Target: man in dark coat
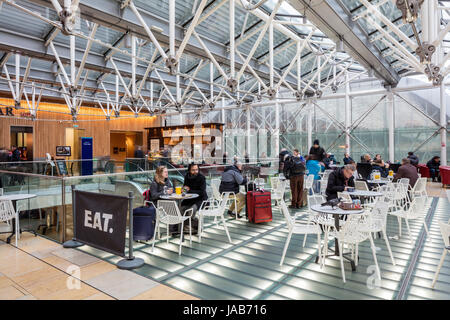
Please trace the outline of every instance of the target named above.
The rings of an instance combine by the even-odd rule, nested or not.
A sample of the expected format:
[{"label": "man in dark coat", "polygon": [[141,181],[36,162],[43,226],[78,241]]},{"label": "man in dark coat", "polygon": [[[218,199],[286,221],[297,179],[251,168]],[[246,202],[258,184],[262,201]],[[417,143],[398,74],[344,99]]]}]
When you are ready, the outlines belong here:
[{"label": "man in dark coat", "polygon": [[427,164],[426,164],[429,169],[431,178],[432,178],[432,181],[438,181],[439,179],[439,175],[440,157],[438,156],[434,156],[432,159],[427,162]]},{"label": "man in dark coat", "polygon": [[350,164],[354,161],[353,160],[348,153],[345,153],[343,160],[344,164],[344,165],[349,164]]},{"label": "man in dark coat", "polygon": [[304,158],[300,156],[298,148],[293,150],[293,155],[289,157],[285,162],[284,171],[284,175],[290,180],[291,198],[291,203],[290,208],[299,208],[303,207],[303,193],[304,175],[306,170]]},{"label": "man in dark coat", "polygon": [[[244,185],[247,183],[247,179],[242,174],[242,162],[236,161],[234,165],[226,167],[222,175],[221,179],[221,183],[219,187],[219,193],[228,192],[233,192],[235,196],[231,195],[230,199],[234,199],[236,196],[236,211],[239,217],[240,211],[244,208],[246,200],[246,196],[239,192],[240,185]],[[233,200],[228,212],[229,215],[233,215],[233,212],[235,208],[234,202]]]},{"label": "man in dark coat", "polygon": [[397,172],[394,176],[393,182],[395,182],[402,178],[409,178],[409,183],[410,187],[414,186],[418,178],[417,168],[415,166],[411,165],[410,160],[406,158],[405,158],[403,159],[402,160],[402,164],[399,168]]},{"label": "man in dark coat", "polygon": [[346,191],[348,187],[355,187],[354,179],[353,175],[356,170],[356,166],[353,164],[348,164],[330,173],[326,190],[327,201],[338,198],[336,193]]},{"label": "man in dark coat", "polygon": [[325,150],[319,145],[319,141],[317,138],[315,141],[314,139],[313,145],[310,149],[309,154],[313,154],[317,156],[317,160],[320,162],[323,162],[323,160],[325,157]]},{"label": "man in dark coat", "polygon": [[183,188],[187,193],[196,194],[200,196],[193,199],[187,199],[183,201],[183,207],[187,207],[182,212],[187,209],[191,207],[194,209],[194,213],[199,209],[203,201],[208,198],[206,191],[206,181],[205,177],[199,172],[199,168],[198,164],[191,163],[188,167],[188,171],[185,177],[184,182]]},{"label": "man in dark coat", "polygon": [[288,149],[282,148],[279,155],[279,173],[282,173],[284,170],[284,163],[286,156],[290,153],[286,150]]}]

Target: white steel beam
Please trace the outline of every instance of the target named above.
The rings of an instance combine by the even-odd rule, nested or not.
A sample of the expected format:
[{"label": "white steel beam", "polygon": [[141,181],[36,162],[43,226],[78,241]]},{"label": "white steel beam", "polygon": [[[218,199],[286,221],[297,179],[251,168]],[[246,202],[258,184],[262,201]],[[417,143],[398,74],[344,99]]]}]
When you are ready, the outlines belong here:
[{"label": "white steel beam", "polygon": [[176,61],[180,61],[179,60],[191,36],[194,31],[194,29],[197,25],[200,17],[207,2],[207,0],[202,0],[194,16],[193,20],[192,20],[180,46],[176,54]]},{"label": "white steel beam", "polygon": [[348,72],[347,70],[345,73],[346,80],[345,87],[345,125],[346,129],[345,132],[345,145],[346,153],[350,155],[350,138],[349,129],[351,121],[351,102],[349,94],[350,94],[350,84]]},{"label": "white steel beam", "polygon": [[132,10],[140,22],[150,39],[157,49],[160,54],[165,60],[167,59],[167,55],[150,29],[135,6],[133,1],[130,1],[129,4],[130,9]]},{"label": "white steel beam", "polygon": [[441,140],[441,164],[443,165],[447,165],[447,113],[446,92],[444,82],[443,80],[440,86],[440,110]]},{"label": "white steel beam", "polygon": [[388,132],[389,140],[388,138],[389,161],[392,163],[396,162],[395,161],[395,108],[395,104],[393,92],[389,91],[387,97],[388,97],[387,102],[388,104],[387,108],[388,112]]}]

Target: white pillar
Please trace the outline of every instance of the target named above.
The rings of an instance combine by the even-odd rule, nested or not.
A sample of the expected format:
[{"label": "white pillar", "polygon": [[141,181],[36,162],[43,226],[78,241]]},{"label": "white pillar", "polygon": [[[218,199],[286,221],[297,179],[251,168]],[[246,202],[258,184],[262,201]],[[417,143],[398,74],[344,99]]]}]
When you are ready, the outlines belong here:
[{"label": "white pillar", "polygon": [[280,151],[280,145],[279,141],[280,133],[280,110],[278,100],[277,102],[278,96],[278,90],[275,95],[276,100],[275,107],[275,124],[274,143],[274,152],[276,152],[270,156],[273,157],[277,157]]},{"label": "white pillar", "polygon": [[136,37],[133,35],[131,35],[131,39],[132,63],[131,69],[132,73],[131,84],[132,90],[131,92],[134,99],[136,96]]},{"label": "white pillar", "polygon": [[176,54],[175,49],[175,0],[169,0],[169,48],[170,56],[174,58]]},{"label": "white pillar", "polygon": [[235,25],[235,0],[230,0],[229,3],[229,17],[230,23],[229,21],[230,51],[230,77],[233,78],[235,77],[235,29],[234,31]]},{"label": "white pillar", "polygon": [[447,140],[446,130],[447,124],[447,115],[446,117],[447,112],[446,101],[446,97],[444,81],[443,80],[440,86],[440,123],[441,127],[443,127],[441,130],[441,164],[443,165],[447,165],[447,148],[446,144]]},{"label": "white pillar", "polygon": [[308,104],[307,109],[308,110],[307,115],[307,125],[308,143],[308,153],[312,146],[312,129],[313,125],[312,121],[313,109],[313,105],[311,104],[309,98],[307,104]]},{"label": "white pillar", "polygon": [[[274,69],[273,71],[274,66],[274,62],[273,45],[274,36],[273,33],[273,23],[271,22],[269,26],[269,70],[270,84],[270,88],[273,88],[274,84]],[[277,92],[276,95],[278,94]]]},{"label": "white pillar", "polygon": [[250,108],[249,104],[246,108],[246,128],[247,130],[246,135],[247,139],[246,147],[246,151],[250,158],[250,151],[251,147],[250,134],[251,129],[250,124]]},{"label": "white pillar", "polygon": [[389,146],[388,144],[389,152],[389,161],[394,163],[395,159],[395,152],[394,145],[395,141],[394,137],[395,119],[395,106],[393,93],[392,93],[390,88],[388,88],[389,92],[388,93],[387,99],[388,107],[387,105],[388,113],[388,120],[389,142]]},{"label": "white pillar", "polygon": [[350,89],[349,76],[347,70],[345,73],[345,82],[346,80],[345,89],[345,127],[346,131],[345,136],[345,143],[346,153],[350,154],[350,128],[349,130],[351,123],[351,110]]},{"label": "white pillar", "polygon": [[18,99],[20,103],[20,96],[19,98],[20,90],[20,54],[16,53],[15,58],[15,66],[16,80],[15,78],[16,86],[16,99]]}]

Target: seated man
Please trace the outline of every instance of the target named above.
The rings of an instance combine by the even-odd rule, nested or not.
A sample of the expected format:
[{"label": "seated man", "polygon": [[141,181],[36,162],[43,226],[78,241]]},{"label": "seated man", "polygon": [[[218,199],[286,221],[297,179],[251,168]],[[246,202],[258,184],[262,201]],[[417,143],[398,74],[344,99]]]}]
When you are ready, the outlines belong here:
[{"label": "seated man", "polygon": [[187,193],[198,194],[199,197],[192,199],[188,199],[184,200],[182,204],[182,208],[185,207],[182,212],[189,208],[193,208],[195,213],[200,207],[203,201],[207,200],[206,185],[206,181],[205,177],[199,171],[199,164],[190,163],[188,167],[188,171],[185,177],[184,181],[183,188]]},{"label": "seated man", "polygon": [[356,170],[356,166],[353,164],[348,164],[330,173],[326,190],[327,201],[337,198],[337,193],[345,191],[350,187],[355,187],[354,179],[353,175]]},{"label": "seated man", "polygon": [[[183,188],[187,193],[198,194],[199,197],[192,199],[187,199],[182,202],[181,209],[182,213],[191,208],[193,209],[192,217],[192,233],[196,235],[198,228],[198,220],[195,214],[200,208],[203,201],[207,199],[206,186],[206,180],[204,176],[199,172],[199,168],[198,164],[190,163],[184,181]],[[189,226],[185,224],[185,232],[189,232]]]},{"label": "seated man", "polygon": [[399,168],[396,174],[394,175],[393,182],[395,182],[402,178],[409,178],[409,184],[411,188],[414,186],[418,178],[418,175],[417,170],[415,166],[411,165],[410,160],[406,158],[402,158],[402,164]]},{"label": "seated man", "polygon": [[353,160],[348,153],[345,153],[343,161],[344,163],[344,165],[348,164],[352,164],[351,163]]},{"label": "seated man", "polygon": [[[228,192],[234,192],[236,199],[236,204],[237,206],[236,211],[240,218],[239,213],[245,205],[246,200],[246,196],[239,192],[239,186],[247,184],[247,179],[242,176],[242,163],[238,161],[235,161],[234,165],[226,167],[222,175],[221,182],[219,188],[219,193]],[[228,211],[228,215],[233,215],[234,207],[234,201],[233,201]],[[233,195],[229,198],[233,199]]]},{"label": "seated man", "polygon": [[371,163],[372,161],[372,160],[369,154],[364,154],[361,159],[361,163]]},{"label": "seated man", "polygon": [[427,162],[427,164],[426,164],[429,169],[431,178],[433,182],[435,181],[439,181],[440,176],[439,175],[440,157],[438,156],[434,156],[432,159]]},{"label": "seated man", "polygon": [[323,165],[324,163],[325,169],[330,169],[329,164],[330,166],[331,161],[330,154],[328,153],[326,153],[322,161]]}]

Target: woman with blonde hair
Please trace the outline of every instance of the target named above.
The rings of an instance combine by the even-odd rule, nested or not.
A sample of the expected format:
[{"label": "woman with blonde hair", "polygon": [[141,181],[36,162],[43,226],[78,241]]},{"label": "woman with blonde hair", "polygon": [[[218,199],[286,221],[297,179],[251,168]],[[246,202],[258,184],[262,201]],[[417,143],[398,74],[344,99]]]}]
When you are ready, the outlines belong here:
[{"label": "woman with blonde hair", "polygon": [[172,194],[173,192],[173,187],[172,183],[168,177],[168,172],[167,167],[163,166],[159,166],[156,170],[154,180],[151,184],[150,187],[150,196],[152,201],[157,201],[160,197],[160,196],[164,194],[164,189],[166,189],[166,193],[168,194]]}]

